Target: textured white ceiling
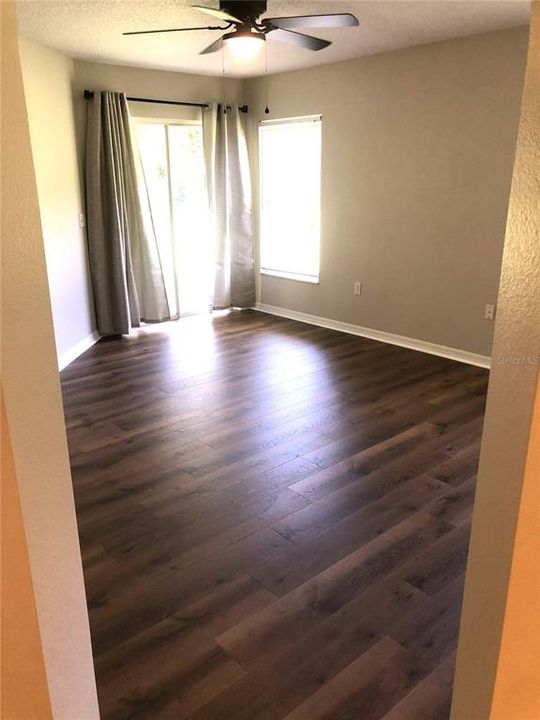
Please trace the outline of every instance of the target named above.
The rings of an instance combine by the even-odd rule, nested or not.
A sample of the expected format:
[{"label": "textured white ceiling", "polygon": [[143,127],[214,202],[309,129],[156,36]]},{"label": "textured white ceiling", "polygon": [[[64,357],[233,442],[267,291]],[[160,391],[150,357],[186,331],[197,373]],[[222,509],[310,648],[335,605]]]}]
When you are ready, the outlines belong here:
[{"label": "textured white ceiling", "polygon": [[[219,32],[206,31],[123,37],[122,31],[205,25],[214,23],[211,19],[190,7],[190,0],[18,0],[20,34],[74,58],[116,64],[217,75],[222,73],[222,53],[200,56],[197,52],[219,37]],[[268,61],[270,73],[329,63],[361,56],[462,36],[528,24],[530,11],[530,0],[268,0],[268,16],[311,14],[323,12],[352,12],[359,18],[359,27],[314,31],[310,34],[332,40],[333,44],[325,50],[314,52],[287,45],[268,38]],[[245,77],[260,75],[264,73],[264,52],[248,63],[236,62],[227,50],[224,55],[225,71],[228,76]],[[218,7],[218,0],[200,0],[199,4],[205,4]]]}]

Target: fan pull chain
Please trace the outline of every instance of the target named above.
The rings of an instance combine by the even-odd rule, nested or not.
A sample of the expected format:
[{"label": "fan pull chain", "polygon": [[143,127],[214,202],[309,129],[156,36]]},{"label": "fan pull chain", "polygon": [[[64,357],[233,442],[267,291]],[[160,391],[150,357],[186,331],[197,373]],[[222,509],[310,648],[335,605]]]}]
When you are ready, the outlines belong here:
[{"label": "fan pull chain", "polygon": [[267,37],[265,37],[265,110],[265,114],[269,114],[270,112],[268,105],[268,46]]},{"label": "fan pull chain", "polygon": [[226,93],[225,70],[225,55],[224,42],[221,49],[222,69],[222,95],[223,113],[226,114],[227,112]]}]

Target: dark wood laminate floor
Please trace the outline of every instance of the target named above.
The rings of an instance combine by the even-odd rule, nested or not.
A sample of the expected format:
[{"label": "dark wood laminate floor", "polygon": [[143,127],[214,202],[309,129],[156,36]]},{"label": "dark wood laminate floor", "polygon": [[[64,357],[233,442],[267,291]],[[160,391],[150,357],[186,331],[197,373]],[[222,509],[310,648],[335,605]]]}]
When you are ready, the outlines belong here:
[{"label": "dark wood laminate floor", "polygon": [[129,339],[102,341],[61,373],[101,711],[104,720],[144,719],[153,720],[447,720],[449,712],[455,650],[487,379],[484,370],[396,347],[250,311],[217,318],[212,322],[198,318],[150,328]]}]

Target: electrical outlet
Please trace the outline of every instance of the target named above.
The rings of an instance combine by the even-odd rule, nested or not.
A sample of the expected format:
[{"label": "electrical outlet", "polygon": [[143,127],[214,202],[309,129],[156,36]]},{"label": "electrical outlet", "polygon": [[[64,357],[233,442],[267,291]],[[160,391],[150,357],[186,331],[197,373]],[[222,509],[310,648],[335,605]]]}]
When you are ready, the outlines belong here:
[{"label": "electrical outlet", "polygon": [[354,295],[358,296],[362,295],[362,291],[363,287],[362,286],[362,282],[355,282],[354,285],[354,291],[353,289]]},{"label": "electrical outlet", "polygon": [[486,304],[485,306],[484,319],[488,320],[493,321],[495,317],[495,305],[491,304]]},{"label": "electrical outlet", "polygon": [[85,228],[86,226],[85,216],[84,213],[80,213],[78,217],[79,221],[79,224],[80,228]]}]

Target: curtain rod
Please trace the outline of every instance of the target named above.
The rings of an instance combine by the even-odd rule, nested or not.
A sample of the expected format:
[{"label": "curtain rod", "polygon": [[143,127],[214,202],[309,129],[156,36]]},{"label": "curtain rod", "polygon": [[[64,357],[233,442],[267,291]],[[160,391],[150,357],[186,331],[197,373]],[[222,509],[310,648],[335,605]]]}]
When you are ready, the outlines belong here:
[{"label": "curtain rod", "polygon": [[[208,103],[196,103],[180,101],[165,100],[145,98],[135,97],[130,97],[128,96],[126,100],[136,102],[142,102],[158,104],[166,104],[184,106],[206,108],[210,107]],[[84,98],[88,100],[93,99],[94,95],[94,91],[84,90]],[[240,112],[247,113],[249,108],[246,104],[238,108]],[[230,109],[229,105],[226,109]]]}]

